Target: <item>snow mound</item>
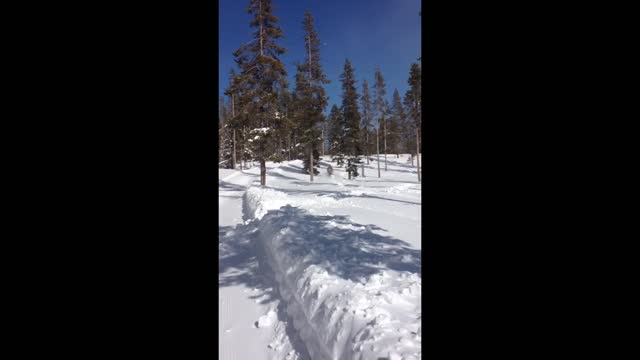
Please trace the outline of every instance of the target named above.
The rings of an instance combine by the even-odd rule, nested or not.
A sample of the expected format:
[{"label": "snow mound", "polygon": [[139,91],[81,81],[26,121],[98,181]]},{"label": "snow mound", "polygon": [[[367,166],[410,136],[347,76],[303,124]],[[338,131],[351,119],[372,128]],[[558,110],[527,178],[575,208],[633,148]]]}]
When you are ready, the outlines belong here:
[{"label": "snow mound", "polygon": [[268,189],[249,190],[247,197],[254,214],[262,219],[256,223],[259,244],[264,258],[273,271],[288,314],[312,358],[316,360],[358,360],[383,358],[408,359],[421,357],[421,277],[419,267],[420,251],[405,247],[401,241],[375,234],[358,224],[349,225],[344,216],[318,216],[289,205],[273,211],[284,201],[278,192]]},{"label": "snow mound", "polygon": [[270,310],[268,313],[260,317],[256,323],[256,327],[258,328],[262,328],[271,326],[276,320],[277,316],[276,317],[276,313],[274,310]]},{"label": "snow mound", "polygon": [[302,206],[313,209],[320,209],[324,207],[337,204],[338,199],[330,196],[314,197],[315,198],[289,196],[287,193],[268,188],[251,187],[245,192],[243,201],[245,220],[260,219],[270,210],[274,210],[279,209],[285,205]]}]

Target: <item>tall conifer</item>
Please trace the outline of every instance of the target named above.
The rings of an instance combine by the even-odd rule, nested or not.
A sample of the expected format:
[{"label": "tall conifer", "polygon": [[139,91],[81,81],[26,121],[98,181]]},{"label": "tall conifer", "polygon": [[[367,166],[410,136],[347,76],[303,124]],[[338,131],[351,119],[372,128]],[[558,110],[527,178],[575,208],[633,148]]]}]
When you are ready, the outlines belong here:
[{"label": "tall conifer", "polygon": [[241,71],[240,79],[243,89],[244,110],[251,115],[251,122],[246,124],[250,129],[249,134],[251,142],[251,150],[260,164],[260,175],[261,185],[266,185],[266,161],[268,157],[276,152],[274,132],[281,119],[278,115],[279,104],[278,104],[281,88],[286,87],[286,71],[283,63],[279,60],[279,56],[285,53],[286,49],[278,45],[275,41],[283,36],[281,28],[276,25],[279,19],[272,14],[272,0],[249,0],[250,5],[247,11],[253,16],[249,26],[256,28],[253,34],[253,40],[240,46],[234,53],[236,63]]},{"label": "tall conifer", "polygon": [[[300,115],[301,139],[305,147],[306,155],[303,162],[305,171],[309,173],[311,181],[313,181],[313,175],[320,173],[315,169],[318,165],[319,154],[318,149],[321,144],[321,124],[324,120],[323,112],[327,105],[327,98],[323,85],[329,83],[320,64],[320,41],[314,26],[313,17],[308,9],[304,17],[303,26],[305,34],[305,61],[297,65],[296,82],[296,94],[300,101],[298,109]],[[314,171],[309,171],[312,166]],[[308,165],[313,162],[313,166]]]}]

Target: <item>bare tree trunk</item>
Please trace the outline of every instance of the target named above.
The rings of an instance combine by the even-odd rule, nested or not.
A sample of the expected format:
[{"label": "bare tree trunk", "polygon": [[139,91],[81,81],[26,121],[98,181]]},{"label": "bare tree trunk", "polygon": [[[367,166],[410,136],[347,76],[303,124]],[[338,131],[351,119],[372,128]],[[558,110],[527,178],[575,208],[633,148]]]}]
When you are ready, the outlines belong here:
[{"label": "bare tree trunk", "polygon": [[236,169],[236,131],[234,128],[233,133],[233,145],[232,164],[232,168],[235,169]]},{"label": "bare tree trunk", "polygon": [[416,148],[417,160],[416,158],[417,170],[418,178],[419,182],[421,182],[421,178],[420,159],[420,155],[419,136],[419,130],[417,127],[416,132],[416,138],[417,150]]},{"label": "bare tree trunk", "polygon": [[288,161],[291,161],[291,134],[288,134]]},{"label": "bare tree trunk", "polygon": [[310,181],[313,182],[314,171],[313,162],[313,146],[310,146],[310,161],[309,165],[310,177]]},{"label": "bare tree trunk", "polygon": [[385,167],[385,171],[387,171],[387,148],[386,129],[386,120],[387,119],[383,120],[384,144],[384,151]]},{"label": "bare tree trunk", "polygon": [[324,153],[325,138],[324,137],[324,129],[325,127],[323,123],[322,128],[321,143],[322,147],[321,145],[322,152],[321,154],[322,156],[326,155]]},{"label": "bare tree trunk", "polygon": [[376,130],[376,135],[377,151],[378,175],[379,179],[381,177],[380,170],[380,161],[379,142],[379,125]]},{"label": "bare tree trunk", "polygon": [[365,169],[364,165],[365,165],[363,161],[362,166],[362,175],[363,179],[365,176],[365,172],[364,168]]},{"label": "bare tree trunk", "polygon": [[240,155],[240,159],[241,169],[243,169],[246,167],[245,164],[244,154],[245,146],[245,127],[243,126],[242,134],[243,136],[243,141]]},{"label": "bare tree trunk", "polygon": [[369,144],[368,133],[369,135],[368,129],[365,129],[365,131],[366,145],[365,145],[367,165],[369,164],[369,155],[370,157],[369,150]]},{"label": "bare tree trunk", "polygon": [[[232,168],[235,169],[236,167],[236,131],[234,127],[233,132],[233,140],[232,159]],[[234,119],[235,117],[235,112],[234,99],[234,95],[233,93],[231,97],[232,103],[232,115]]]},{"label": "bare tree trunk", "polygon": [[266,185],[266,162],[264,159],[260,159],[260,177],[261,185],[264,186]]}]

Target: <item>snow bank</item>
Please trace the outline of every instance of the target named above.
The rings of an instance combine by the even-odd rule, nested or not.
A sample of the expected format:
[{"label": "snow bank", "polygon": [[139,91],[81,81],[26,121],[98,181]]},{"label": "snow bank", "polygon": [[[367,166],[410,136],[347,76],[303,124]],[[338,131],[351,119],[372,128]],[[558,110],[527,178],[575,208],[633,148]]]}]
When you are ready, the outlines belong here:
[{"label": "snow bank", "polygon": [[244,210],[245,220],[260,219],[270,210],[276,210],[286,205],[301,206],[316,208],[320,208],[326,206],[335,205],[338,200],[334,197],[329,196],[317,197],[301,197],[289,196],[284,192],[266,188],[251,187],[245,192],[243,204]]},{"label": "snow bank", "polygon": [[[245,195],[248,210],[260,220],[255,223],[263,258],[273,270],[281,297],[286,305],[287,312],[312,358],[316,360],[358,360],[383,358],[394,359],[417,359],[421,357],[421,276],[415,271],[401,271],[394,267],[392,262],[384,263],[379,259],[390,260],[395,253],[402,263],[411,258],[407,249],[379,235],[372,234],[366,227],[337,227],[333,217],[313,215],[303,210],[288,205],[280,208],[287,200],[280,192],[270,189],[250,188]],[[266,316],[263,322],[267,327],[270,319]],[[359,237],[366,239],[359,242]]]}]

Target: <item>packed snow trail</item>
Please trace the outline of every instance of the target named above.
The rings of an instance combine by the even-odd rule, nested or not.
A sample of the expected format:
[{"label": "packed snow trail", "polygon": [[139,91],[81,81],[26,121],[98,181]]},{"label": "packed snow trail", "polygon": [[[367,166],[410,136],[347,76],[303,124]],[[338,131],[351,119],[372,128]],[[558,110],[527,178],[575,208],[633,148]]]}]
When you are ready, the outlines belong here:
[{"label": "packed snow trail", "polygon": [[255,248],[254,234],[250,231],[242,232],[243,213],[242,198],[245,191],[254,183],[259,181],[259,169],[253,168],[249,170],[232,170],[220,169],[219,192],[219,306],[219,360],[242,360],[247,359],[266,360],[285,359],[289,360],[304,359],[304,351],[296,351],[287,334],[287,323],[280,320],[281,308],[270,279],[264,276],[265,272],[261,267]]},{"label": "packed snow trail", "polygon": [[[238,174],[222,174],[221,191],[221,221],[225,216],[237,225],[241,215],[245,223],[232,228],[221,227],[220,262],[220,291],[228,298],[234,298],[233,310],[220,303],[221,317],[228,324],[243,324],[243,336],[220,336],[221,358],[284,359],[305,358],[333,360],[370,359],[413,359],[421,357],[421,337],[420,200],[421,186],[417,181],[417,175],[405,156],[399,159],[389,156],[388,171],[382,170],[382,178],[377,178],[377,165],[374,160],[366,168],[366,178],[347,179],[344,169],[334,167],[333,177],[326,174],[327,159],[321,162],[321,172],[311,184],[308,175],[301,172],[302,161],[268,164],[267,187],[245,187],[258,181],[258,168]],[[240,286],[253,289],[264,297],[270,306],[263,306],[235,300],[241,297],[229,290]],[[246,323],[253,320],[258,333],[247,332]],[[235,318],[236,311],[241,311],[246,318]],[[223,312],[234,314],[224,318]]]}]

